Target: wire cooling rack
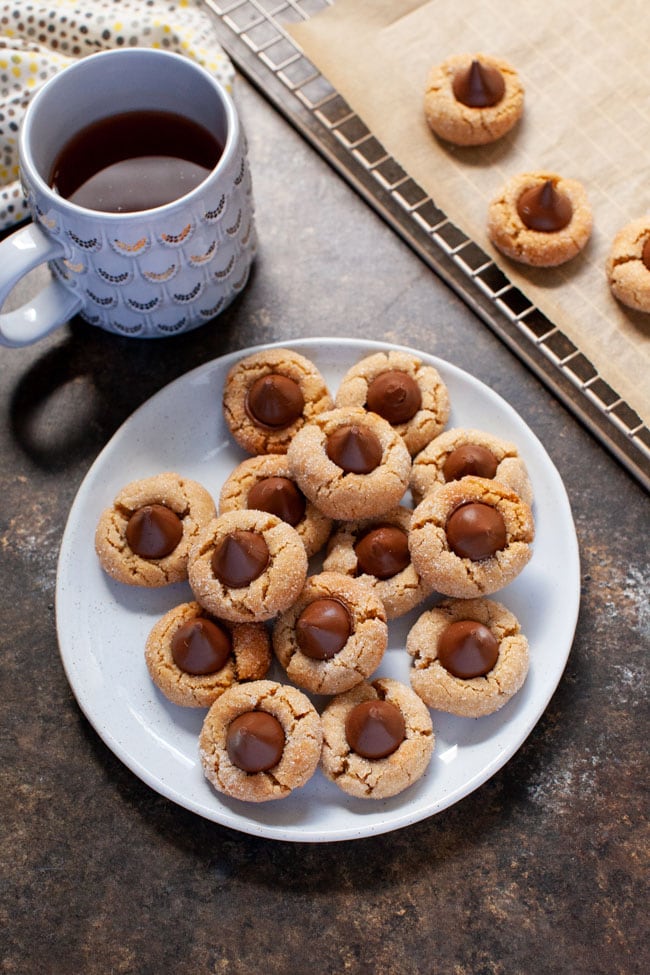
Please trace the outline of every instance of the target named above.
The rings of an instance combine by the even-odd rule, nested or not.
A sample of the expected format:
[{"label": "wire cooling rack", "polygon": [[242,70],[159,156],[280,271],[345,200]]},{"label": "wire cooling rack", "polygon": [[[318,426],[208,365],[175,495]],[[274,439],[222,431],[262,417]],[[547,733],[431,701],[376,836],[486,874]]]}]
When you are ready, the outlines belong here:
[{"label": "wire cooling rack", "polygon": [[529,301],[485,252],[453,224],[435,202],[390,155],[330,83],[308,59],[287,32],[289,24],[304,21],[330,4],[332,0],[205,0],[216,16],[216,26],[221,43],[240,70],[384,219],[605,446],[650,491],[650,430],[622,397],[602,377],[596,368],[574,343]]}]

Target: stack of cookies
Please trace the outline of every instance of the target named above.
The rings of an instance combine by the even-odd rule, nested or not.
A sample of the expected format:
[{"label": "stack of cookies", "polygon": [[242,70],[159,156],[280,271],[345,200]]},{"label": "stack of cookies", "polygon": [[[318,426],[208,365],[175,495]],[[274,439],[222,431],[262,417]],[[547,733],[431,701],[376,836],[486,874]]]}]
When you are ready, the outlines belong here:
[{"label": "stack of cookies", "polygon": [[[125,486],[98,522],[95,546],[103,568],[122,584],[156,587],[187,578],[194,599],[170,610],[151,630],[144,652],[151,679],[168,699],[181,706],[208,708],[198,744],[205,776],[219,792],[244,801],[260,802],[284,797],[307,782],[318,768],[349,796],[380,799],[400,793],[425,774],[436,740],[429,708],[475,718],[498,710],[522,687],[528,668],[528,645],[514,616],[501,604],[487,598],[510,583],[528,563],[534,532],[531,483],[516,446],[478,429],[445,429],[450,415],[449,393],[437,370],[405,350],[368,355],[345,374],[334,398],[314,363],[294,350],[274,348],[243,357],[229,372],[223,394],[223,413],[232,437],[248,455],[226,478],[216,503],[203,486],[169,471]],[[412,658],[410,686],[376,674],[387,648],[390,621],[423,607],[408,635],[406,649]],[[283,678],[268,679],[273,658]]]}]

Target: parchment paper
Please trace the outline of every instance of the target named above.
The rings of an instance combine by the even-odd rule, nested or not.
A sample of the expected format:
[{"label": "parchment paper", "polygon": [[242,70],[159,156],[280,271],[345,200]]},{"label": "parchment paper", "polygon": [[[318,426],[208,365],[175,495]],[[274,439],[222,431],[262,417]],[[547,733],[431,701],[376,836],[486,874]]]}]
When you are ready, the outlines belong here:
[{"label": "parchment paper", "polygon": [[[347,101],[381,143],[459,228],[491,255],[507,276],[593,363],[603,378],[650,424],[650,316],[627,310],[610,295],[604,265],[613,235],[627,222],[650,213],[650,6],[643,0],[571,0],[429,0],[340,0],[291,32],[305,53]],[[585,253],[558,269],[529,269],[508,260],[490,245],[485,230],[487,204],[511,175],[530,170],[551,170],[584,183],[594,211],[594,231]],[[510,134],[491,146],[459,149],[436,140],[423,119],[422,101],[429,69],[452,53],[489,53],[507,58],[517,69],[526,88],[524,118]]]}]

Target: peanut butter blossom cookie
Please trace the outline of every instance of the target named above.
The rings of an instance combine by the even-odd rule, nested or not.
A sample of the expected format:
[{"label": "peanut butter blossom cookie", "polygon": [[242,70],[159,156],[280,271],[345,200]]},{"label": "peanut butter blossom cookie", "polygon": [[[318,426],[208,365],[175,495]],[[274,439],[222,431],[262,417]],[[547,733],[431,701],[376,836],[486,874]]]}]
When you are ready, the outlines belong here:
[{"label": "peanut butter blossom cookie", "polygon": [[196,600],[207,610],[217,616],[235,622],[260,622],[271,618],[294,603],[305,582],[308,562],[304,546],[295,529],[274,515],[256,510],[230,511],[212,520],[201,533],[192,548],[188,563],[188,579]]},{"label": "peanut butter blossom cookie", "polygon": [[360,408],[339,408],[321,414],[300,429],[289,446],[287,457],[293,476],[306,497],[327,516],[340,520],[354,520],[383,513],[398,504],[408,485],[412,460],[403,440],[386,419]]},{"label": "peanut butter blossom cookie", "polygon": [[334,402],[338,408],[361,407],[378,414],[388,421],[402,437],[411,454],[415,454],[442,431],[448,419],[450,407],[448,391],[437,370],[412,355],[399,351],[381,352],[363,359],[349,370],[343,377]]},{"label": "peanut butter blossom cookie", "polygon": [[332,520],[322,513],[312,502],[308,501],[292,477],[290,468],[285,455],[270,454],[249,458],[238,465],[222,486],[219,501],[219,513],[244,509],[258,509],[275,515],[295,528],[304,543],[307,556],[311,557],[324,546],[331,533]]},{"label": "peanut butter blossom cookie", "polygon": [[270,641],[264,624],[247,623],[236,624],[210,616],[197,602],[188,602],[170,610],[152,628],[145,647],[145,659],[151,678],[166,697],[175,704],[188,707],[209,707],[229,686],[246,680],[259,680],[266,676],[271,662]]},{"label": "peanut butter blossom cookie", "polygon": [[426,496],[414,511],[409,536],[409,547],[413,564],[426,583],[441,594],[464,599],[491,594],[511,583],[528,562],[532,554],[534,523],[531,509],[515,492],[494,480],[468,476],[456,481],[448,482]]},{"label": "peanut butter blossom cookie", "polygon": [[466,428],[455,428],[442,433],[423,449],[413,461],[411,477],[411,492],[417,504],[431,491],[441,484],[470,475],[496,480],[515,491],[523,501],[530,505],[533,498],[531,485],[526,466],[515,445],[481,430]]},{"label": "peanut butter blossom cookie", "polygon": [[432,131],[442,139],[459,146],[477,146],[494,142],[512,129],[522,115],[524,104],[524,90],[516,70],[506,60],[481,53],[454,55],[432,68],[428,79],[424,100],[425,118]]},{"label": "peanut butter blossom cookie", "polygon": [[609,285],[614,296],[626,306],[640,312],[650,312],[650,217],[644,217],[633,221],[618,232],[614,239],[608,256],[606,270]]},{"label": "peanut butter blossom cookie", "polygon": [[203,486],[174,472],[165,472],[154,476],[129,483],[119,492],[111,506],[101,513],[95,533],[95,548],[103,569],[117,581],[130,585],[148,587],[159,587],[187,579],[187,565],[190,548],[203,528],[217,514],[213,498]]},{"label": "peanut butter blossom cookie", "polygon": [[435,741],[430,714],[420,698],[408,687],[393,679],[381,678],[371,683],[364,683],[334,698],[326,707],[322,715],[323,739],[321,767],[325,775],[347,794],[360,798],[381,799],[396,795],[421,778],[429,764]]},{"label": "peanut butter blossom cookie", "polygon": [[530,172],[514,176],[493,199],[488,208],[487,230],[491,241],[505,255],[518,262],[535,267],[550,267],[560,265],[575,257],[586,245],[592,231],[592,211],[585,189],[580,182],[549,172]]},{"label": "peanut butter blossom cookie", "polygon": [[524,684],[529,666],[528,643],[515,616],[500,603],[485,599],[446,600],[421,615],[408,634],[406,648],[413,658],[411,681],[413,689],[429,707],[461,716],[478,717],[493,713],[502,707]]},{"label": "peanut butter blossom cookie", "polygon": [[277,658],[293,683],[313,693],[336,694],[349,689],[371,675],[381,663],[387,644],[388,632],[385,610],[380,599],[360,581],[339,573],[325,572],[309,578],[296,603],[276,620],[273,631],[273,646]]},{"label": "peanut butter blossom cookie", "polygon": [[220,792],[237,799],[252,802],[262,802],[284,798],[309,780],[318,766],[322,743],[322,730],[320,717],[308,698],[296,688],[267,680],[235,685],[223,693],[210,708],[203,724],[199,742],[200,761],[206,778]]},{"label": "peanut butter blossom cookie", "polygon": [[234,439],[248,454],[286,453],[289,445],[298,430],[316,415],[332,408],[333,403],[323,377],[311,361],[293,350],[275,348],[252,354],[237,362],[231,369],[226,378],[223,396],[223,411],[226,422]]},{"label": "peanut butter blossom cookie", "polygon": [[431,588],[422,580],[412,564],[407,540],[413,511],[403,506],[399,506],[377,518],[341,524],[330,541],[323,565],[324,570],[342,573],[355,578],[372,588],[383,603],[388,620],[400,617],[414,608],[431,592]]}]

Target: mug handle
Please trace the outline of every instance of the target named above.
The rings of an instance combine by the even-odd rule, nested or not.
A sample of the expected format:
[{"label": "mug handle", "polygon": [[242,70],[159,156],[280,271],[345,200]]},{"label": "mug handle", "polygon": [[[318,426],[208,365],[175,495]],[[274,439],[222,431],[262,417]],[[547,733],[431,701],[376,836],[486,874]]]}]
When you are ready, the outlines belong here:
[{"label": "mug handle", "polygon": [[[54,279],[37,294],[16,310],[0,314],[0,344],[11,347],[21,347],[35,342],[72,318],[82,308],[82,299],[80,295],[68,290],[58,281]],[[16,231],[0,243],[0,308],[19,280],[36,267],[63,254],[62,244],[49,238],[38,225],[31,223]]]}]

